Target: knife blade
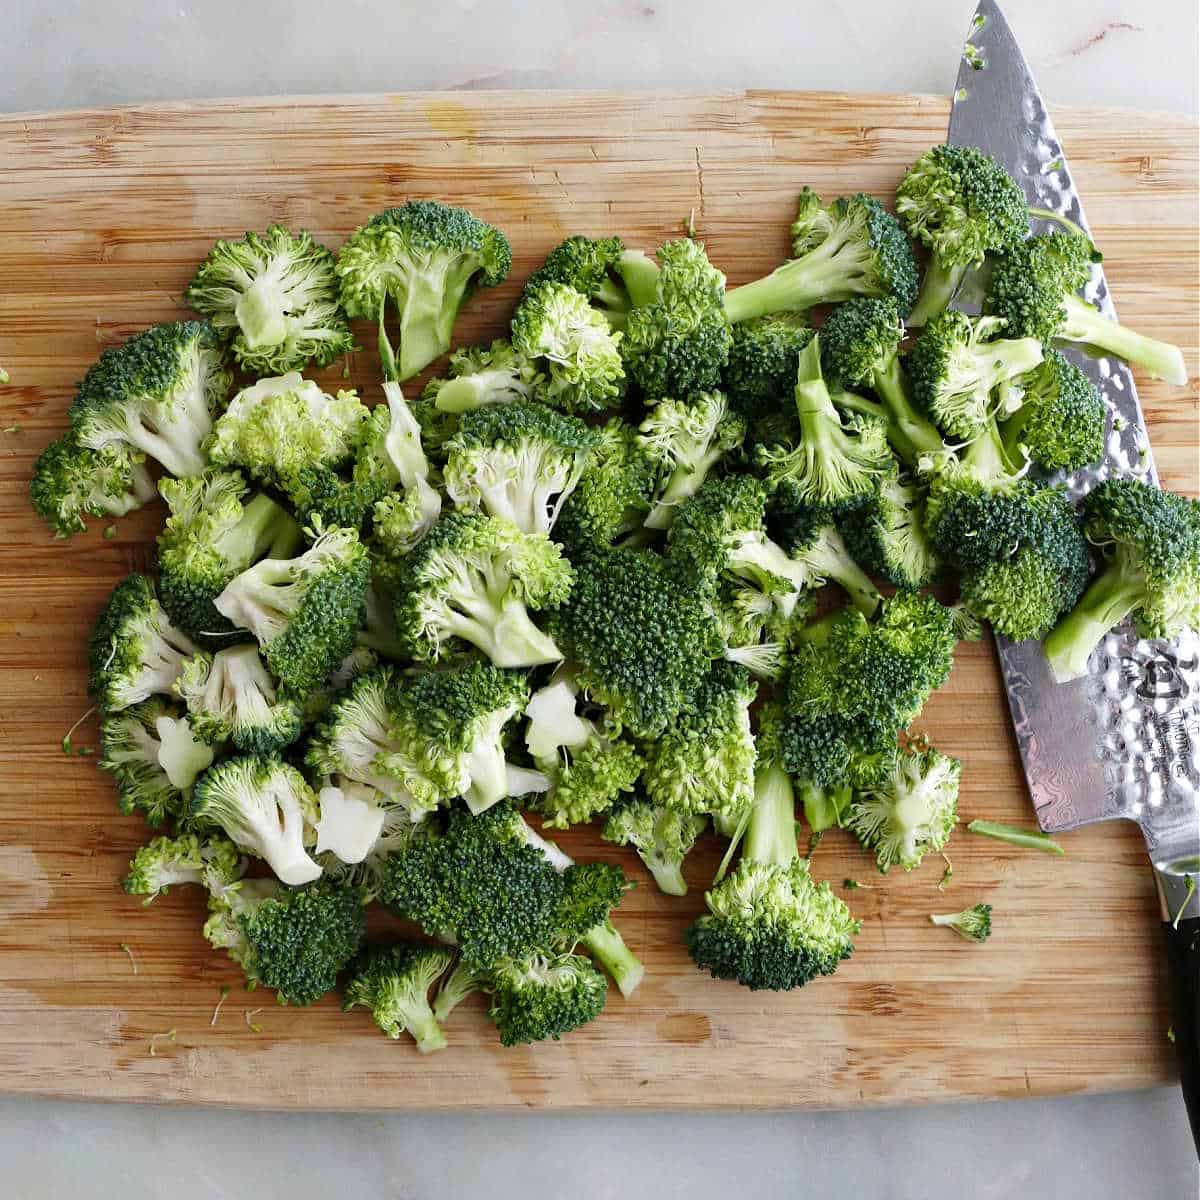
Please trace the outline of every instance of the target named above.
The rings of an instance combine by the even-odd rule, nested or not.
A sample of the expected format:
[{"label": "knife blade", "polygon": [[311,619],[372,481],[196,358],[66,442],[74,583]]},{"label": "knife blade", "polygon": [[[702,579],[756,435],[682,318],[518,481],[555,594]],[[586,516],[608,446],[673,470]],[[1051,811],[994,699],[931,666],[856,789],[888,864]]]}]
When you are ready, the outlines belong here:
[{"label": "knife blade", "polygon": [[[1029,791],[1042,830],[1056,833],[1101,820],[1126,818],[1140,825],[1154,866],[1165,913],[1177,933],[1182,922],[1191,940],[1171,953],[1184,953],[1183,970],[1176,973],[1191,1032],[1190,1064],[1181,1056],[1192,1119],[1199,1145],[1195,1039],[1200,923],[1200,723],[1200,637],[1193,630],[1175,640],[1140,639],[1128,622],[1111,632],[1093,654],[1086,677],[1063,685],[1055,682],[1038,641],[1015,643],[997,637],[997,648]],[[1069,166],[1045,104],[1014,35],[995,0],[980,0],[965,44],[951,111],[948,142],[980,149],[1000,161],[1023,188],[1030,207],[1062,215],[1086,231],[1089,227]],[[1076,500],[1105,478],[1131,476],[1159,484],[1132,373],[1120,359],[1091,357],[1068,348],[1063,351],[1100,387],[1108,409],[1105,461],[1057,479]],[[1101,266],[1096,264],[1083,295],[1112,320],[1117,317]]]}]

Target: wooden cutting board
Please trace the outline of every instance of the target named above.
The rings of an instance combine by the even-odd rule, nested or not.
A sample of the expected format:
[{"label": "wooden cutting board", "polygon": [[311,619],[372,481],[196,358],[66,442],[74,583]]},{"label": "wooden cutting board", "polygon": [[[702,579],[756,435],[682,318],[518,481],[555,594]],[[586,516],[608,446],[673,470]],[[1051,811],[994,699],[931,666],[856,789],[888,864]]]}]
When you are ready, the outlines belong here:
[{"label": "wooden cutting board", "polygon": [[[733,284],[757,277],[784,257],[795,195],[803,183],[828,196],[861,189],[888,199],[905,165],[945,134],[948,104],[940,98],[760,93],[646,96],[546,93],[470,93],[192,104],[0,118],[0,357],[13,379],[0,393],[0,1045],[0,1090],[80,1097],[320,1108],[841,1106],[1118,1089],[1162,1083],[1173,1077],[1152,878],[1137,830],[1112,824],[1070,834],[1060,861],[959,832],[951,843],[954,883],[940,894],[941,860],[883,881],[846,837],[828,836],[814,860],[818,877],[863,879],[874,888],[845,894],[864,926],[854,957],[832,978],[791,994],[755,993],[699,975],[680,945],[716,863],[715,843],[688,861],[692,893],[682,901],[657,894],[633,858],[585,833],[562,838],[569,851],[622,861],[641,884],[624,902],[618,924],[649,970],[632,1001],[614,994],[602,1018],[558,1044],[502,1050],[476,1001],[454,1014],[447,1051],[421,1059],[407,1039],[390,1044],[361,1012],[343,1016],[333,996],[307,1011],[277,1007],[267,994],[242,992],[234,967],[201,940],[202,899],[185,888],[145,909],[117,886],[144,828],[116,812],[112,789],[87,758],[63,756],[59,740],[86,707],[84,661],[87,628],[111,586],[128,571],[150,569],[157,509],[65,544],[50,539],[25,500],[32,457],[63,428],[74,384],[100,349],[151,323],[181,317],[180,291],[214,239],[276,223],[307,228],[332,245],[375,211],[415,196],[466,204],[507,231],[515,249],[511,282],[471,304],[457,331],[462,343],[500,334],[522,278],[564,234],[618,232],[647,249],[678,233],[688,215]],[[1197,371],[1197,128],[1185,117],[1069,109],[1055,114],[1125,321],[1183,346],[1193,378]],[[964,759],[962,816],[1033,824],[990,645],[967,646],[922,723],[937,746]],[[1164,483],[1194,492],[1197,482],[1196,391],[1138,380]],[[996,933],[982,948],[928,925],[928,913],[992,903]],[[380,397],[371,353],[356,356],[351,377],[372,402]],[[75,743],[95,746],[95,722],[86,722]],[[221,985],[235,985],[214,1022]]]}]

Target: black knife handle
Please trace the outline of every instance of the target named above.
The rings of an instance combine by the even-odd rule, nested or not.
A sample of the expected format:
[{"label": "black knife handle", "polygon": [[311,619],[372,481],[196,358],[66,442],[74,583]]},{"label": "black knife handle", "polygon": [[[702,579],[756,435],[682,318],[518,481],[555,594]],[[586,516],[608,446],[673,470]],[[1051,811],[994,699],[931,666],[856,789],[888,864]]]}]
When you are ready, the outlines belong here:
[{"label": "black knife handle", "polygon": [[1181,1083],[1194,1142],[1200,1156],[1200,916],[1179,921],[1177,926],[1171,922],[1164,923],[1171,984],[1174,1003],[1173,1031],[1179,1066]]}]

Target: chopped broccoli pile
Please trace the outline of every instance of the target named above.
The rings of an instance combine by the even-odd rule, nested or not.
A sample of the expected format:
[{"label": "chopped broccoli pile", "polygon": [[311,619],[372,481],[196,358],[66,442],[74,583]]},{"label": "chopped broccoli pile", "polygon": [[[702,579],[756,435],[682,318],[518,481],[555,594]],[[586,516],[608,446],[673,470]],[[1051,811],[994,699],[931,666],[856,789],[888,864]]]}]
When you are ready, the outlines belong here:
[{"label": "chopped broccoli pile", "polygon": [[[155,835],[133,855],[123,887],[147,903],[175,889],[174,907],[206,895],[205,938],[286,1004],[310,1004],[340,985],[345,1009],[365,1008],[388,1037],[439,1050],[447,1017],[474,991],[505,1047],[557,1039],[599,1017],[613,983],[628,997],[645,971],[613,921],[631,882],[614,859],[636,855],[663,895],[704,887],[706,910],[683,937],[697,968],[753,989],[787,990],[832,973],[850,953],[860,924],[819,875],[821,838],[856,838],[884,874],[942,853],[958,820],[961,763],[911,727],[949,676],[958,640],[979,640],[983,621],[1009,640],[1040,638],[1058,680],[1084,675],[1108,632],[1127,618],[1143,637],[1170,638],[1200,623],[1200,502],[1113,475],[1074,505],[1109,443],[1109,402],[1071,355],[1116,355],[1171,382],[1186,379],[1179,351],[1119,326],[1081,298],[1096,251],[1078,231],[1032,236],[1021,187],[982,152],[940,145],[922,155],[899,183],[894,217],[873,197],[800,195],[786,263],[737,288],[691,232],[646,255],[615,235],[568,235],[523,283],[504,338],[455,346],[455,320],[475,290],[502,284],[513,261],[506,235],[461,207],[418,199],[370,217],[335,252],[280,225],[214,245],[184,295],[201,320],[156,325],[103,352],[81,381],[63,432],[32,463],[31,504],[58,539],[135,511],[159,493],[167,505],[153,572],[114,580],[89,637],[87,683],[100,714],[100,767],[112,777],[121,814],[140,817]],[[377,389],[337,390],[301,374],[355,350],[354,320],[377,329]],[[413,924],[406,941],[364,945],[372,904]],[[931,919],[980,942],[991,932],[989,906]],[[562,830],[570,848],[585,845],[588,825],[611,861],[576,861],[542,834]],[[408,399],[400,386],[448,353],[448,361]],[[949,307],[972,291],[985,295],[981,317]]]}]

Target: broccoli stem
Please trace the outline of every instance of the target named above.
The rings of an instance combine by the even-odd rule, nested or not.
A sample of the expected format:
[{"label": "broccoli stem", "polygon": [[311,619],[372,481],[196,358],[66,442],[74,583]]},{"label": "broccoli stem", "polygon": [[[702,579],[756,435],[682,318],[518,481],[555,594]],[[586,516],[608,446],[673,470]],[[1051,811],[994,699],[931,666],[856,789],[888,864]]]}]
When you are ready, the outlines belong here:
[{"label": "broccoli stem", "polygon": [[1143,594],[1143,589],[1138,580],[1128,578],[1126,571],[1118,561],[1106,568],[1089,586],[1075,607],[1045,639],[1044,650],[1056,680],[1063,683],[1085,676],[1091,654],[1107,633],[1117,625],[1136,608]]},{"label": "broccoli stem", "polygon": [[889,429],[895,428],[903,445],[911,447],[910,456],[905,461],[913,467],[923,454],[936,453],[942,449],[943,441],[936,427],[918,411],[913,402],[898,356],[893,355],[885,368],[874,373],[873,382],[875,390],[882,400],[890,418],[888,422]]},{"label": "broccoli stem", "polygon": [[582,945],[605,969],[612,976],[623,996],[629,997],[641,982],[645,969],[640,960],[629,950],[620,934],[611,921],[606,919],[586,933],[581,940]]},{"label": "broccoli stem", "polygon": [[755,775],[755,794],[743,846],[743,858],[751,862],[785,866],[799,858],[795,822],[795,799],[791,780],[781,766],[774,762],[759,765]]},{"label": "broccoli stem", "polygon": [[852,797],[851,789],[848,785],[836,788],[825,788],[806,780],[799,788],[806,820],[813,834],[818,835],[831,828],[841,826],[843,817],[848,810]]},{"label": "broccoli stem", "polygon": [[258,277],[236,302],[234,312],[246,346],[250,350],[264,349],[280,345],[286,340],[288,332],[288,322],[285,310],[285,303],[276,286],[276,281],[269,272]]},{"label": "broccoli stem", "polygon": [[643,862],[652,875],[659,890],[665,894],[675,896],[683,896],[687,894],[687,885],[683,875],[681,861],[667,860],[652,856],[643,857]]},{"label": "broccoli stem", "polygon": [[966,263],[956,266],[945,266],[935,258],[931,258],[927,265],[916,303],[906,319],[907,326],[911,328],[922,326],[931,318],[948,307],[958,290],[970,264]]},{"label": "broccoli stem", "polygon": [[496,385],[504,386],[512,380],[509,372],[496,370],[461,376],[443,383],[436,394],[435,407],[440,411],[450,413],[460,413],[474,410],[489,403],[489,397]]},{"label": "broccoli stem", "polygon": [[299,527],[283,508],[268,496],[260,493],[244,505],[242,517],[235,526],[223,534],[218,541],[217,548],[224,561],[241,564],[251,564],[261,557],[288,559],[300,545],[301,535]]},{"label": "broccoli stem", "polygon": [[723,457],[719,449],[710,449],[707,453],[692,462],[678,465],[673,471],[661,496],[643,523],[645,529],[660,530],[669,529],[674,522],[678,507],[698,491],[711,469]]},{"label": "broccoli stem", "polygon": [[873,617],[881,601],[881,595],[871,579],[854,560],[840,535],[833,526],[827,526],[812,546],[798,555],[816,575],[823,579],[831,579],[846,591],[855,607],[868,618]]},{"label": "broccoli stem", "polygon": [[624,251],[619,258],[616,269],[624,283],[629,295],[629,304],[633,307],[643,307],[656,302],[659,266],[642,251]]},{"label": "broccoli stem", "polygon": [[830,389],[831,398],[838,409],[873,418],[885,424],[888,441],[897,455],[908,465],[914,467],[918,465],[920,457],[915,446],[884,406],[857,393],[839,389]]},{"label": "broccoli stem", "polygon": [[1067,316],[1055,335],[1055,340],[1082,344],[1103,353],[1116,355],[1132,365],[1142,367],[1152,376],[1176,385],[1185,385],[1188,381],[1186,366],[1179,347],[1140,334],[1104,317],[1095,307],[1072,293],[1063,297]]}]

